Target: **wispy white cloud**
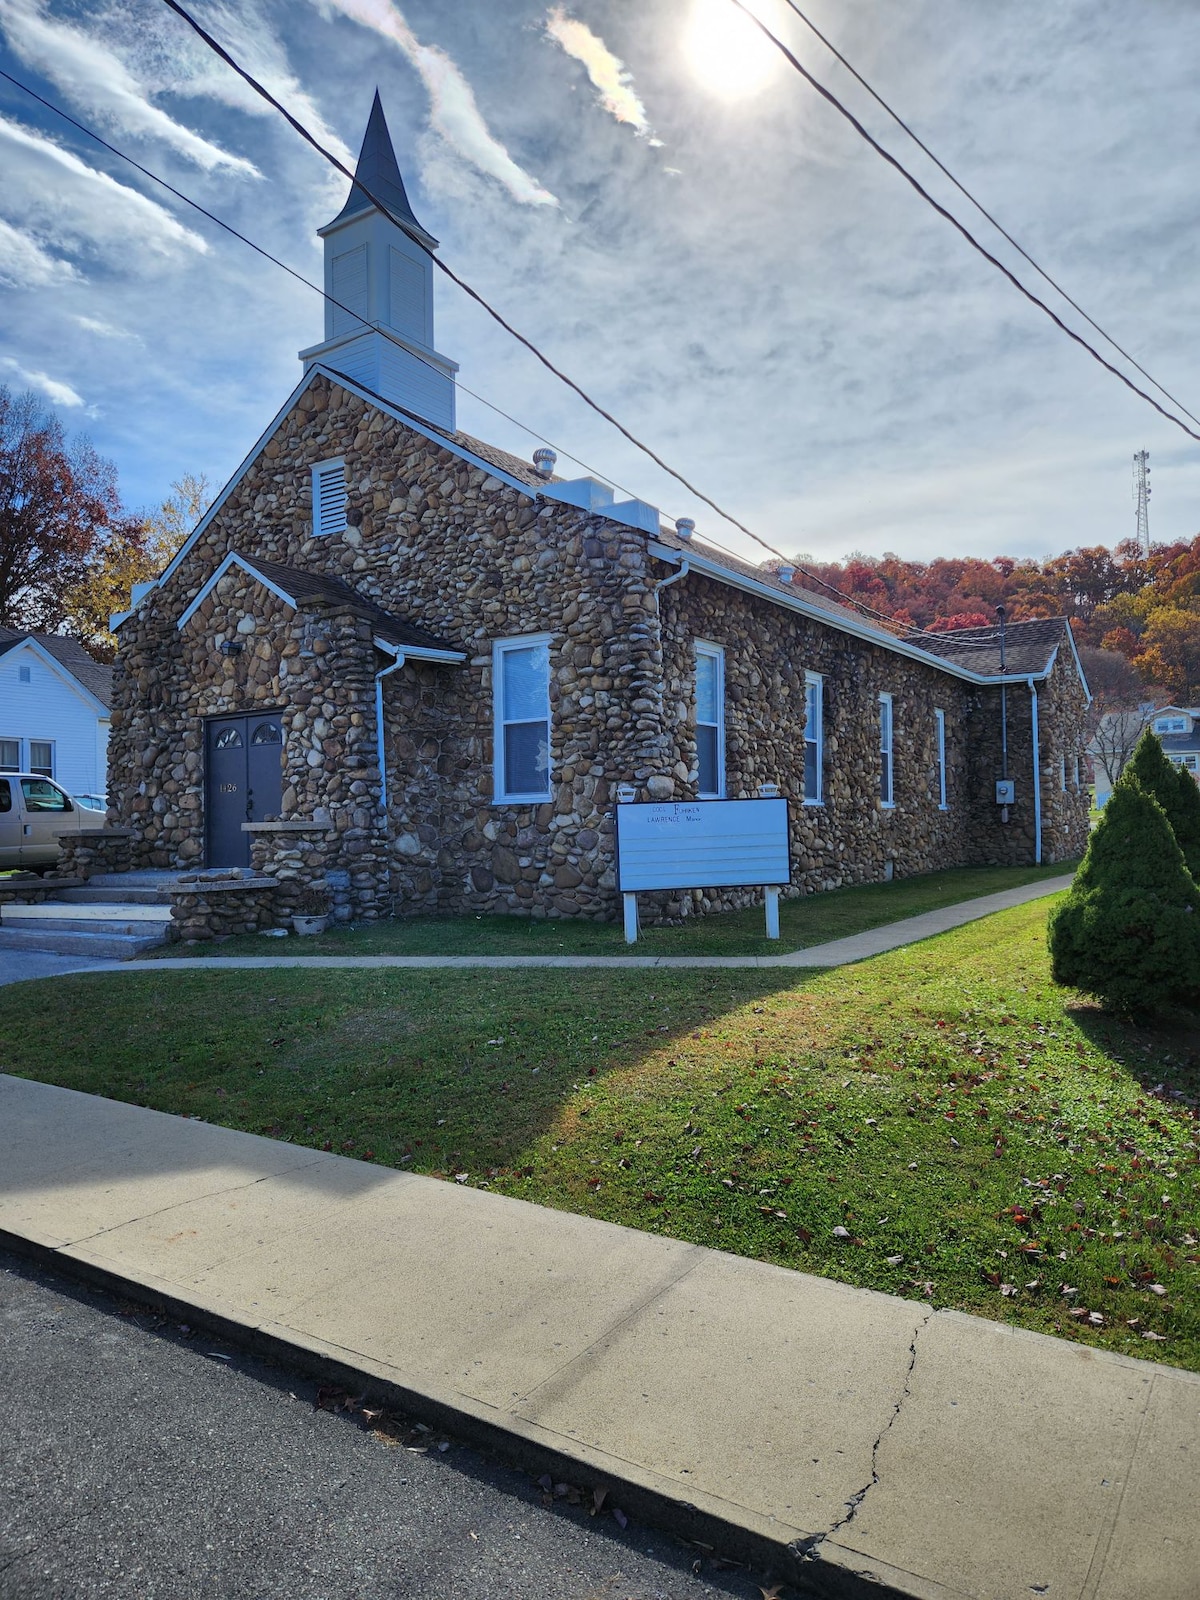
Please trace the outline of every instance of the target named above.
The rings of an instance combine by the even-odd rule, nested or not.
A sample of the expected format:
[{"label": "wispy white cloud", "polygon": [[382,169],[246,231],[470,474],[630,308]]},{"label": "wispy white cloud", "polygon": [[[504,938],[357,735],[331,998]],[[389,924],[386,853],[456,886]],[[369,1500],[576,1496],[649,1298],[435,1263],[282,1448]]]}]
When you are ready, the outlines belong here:
[{"label": "wispy white cloud", "polygon": [[141,344],[139,336],[102,319],[80,314],[71,314],[70,320],[85,331],[101,338],[117,340],[128,340]]},{"label": "wispy white cloud", "polygon": [[565,52],[583,65],[604,109],[617,121],[632,126],[639,135],[649,136],[650,128],[645,108],[633,87],[632,76],[624,64],[584,22],[567,16],[560,4],[548,13],[545,24],[547,34],[559,44]]},{"label": "wispy white cloud", "polygon": [[441,48],[420,43],[393,0],[328,0],[337,10],[395,43],[420,76],[431,98],[431,125],[455,152],[479,171],[498,180],[522,204],[557,206],[558,200],[512,159],[503,145],[492,136],[474,98],[473,91],[457,64]]},{"label": "wispy white cloud", "polygon": [[151,102],[145,88],[122,59],[99,36],[49,16],[41,0],[0,0],[0,21],[12,50],[28,65],[52,81],[77,104],[120,133],[164,143],[205,171],[223,167],[247,176],[261,175],[250,161],[230,153],[190,130]]},{"label": "wispy white cloud", "polygon": [[[292,70],[284,46],[257,8],[246,0],[233,5],[213,0],[205,9],[205,24],[252,76],[259,80],[321,143],[347,165],[354,166],[354,156],[324,116],[316,100]],[[177,92],[209,98],[246,114],[274,119],[278,114],[243,80],[189,32],[172,30],[170,35],[160,34],[159,48],[170,52],[160,69]],[[344,179],[335,174],[337,187],[344,187]]]},{"label": "wispy white cloud", "polygon": [[45,395],[52,403],[69,408],[82,408],[85,404],[83,397],[71,386],[54,378],[43,371],[27,369],[12,357],[0,358],[0,365],[10,371],[25,387]]},{"label": "wispy white cloud", "polygon": [[134,189],[89,166],[69,150],[0,115],[0,158],[3,162],[5,185],[2,198],[6,211],[37,222],[37,232],[51,243],[118,248],[126,271],[135,263],[138,251],[147,250],[162,256],[182,246],[204,254],[209,249],[205,240],[179,223],[169,212]]},{"label": "wispy white cloud", "polygon": [[79,278],[80,274],[71,263],[51,254],[34,238],[0,219],[0,283],[11,288],[33,288],[49,286]]}]

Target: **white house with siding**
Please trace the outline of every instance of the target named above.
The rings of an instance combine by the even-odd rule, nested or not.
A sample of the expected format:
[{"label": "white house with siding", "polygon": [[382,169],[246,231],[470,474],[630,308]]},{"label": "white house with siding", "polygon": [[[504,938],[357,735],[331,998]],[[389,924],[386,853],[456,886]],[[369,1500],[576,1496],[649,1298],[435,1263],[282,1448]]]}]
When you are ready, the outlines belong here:
[{"label": "white house with siding", "polygon": [[111,695],[112,668],[95,661],[76,640],[58,635],[20,632],[0,627],[0,771],[30,771],[51,777],[74,795],[99,797],[105,793]]}]

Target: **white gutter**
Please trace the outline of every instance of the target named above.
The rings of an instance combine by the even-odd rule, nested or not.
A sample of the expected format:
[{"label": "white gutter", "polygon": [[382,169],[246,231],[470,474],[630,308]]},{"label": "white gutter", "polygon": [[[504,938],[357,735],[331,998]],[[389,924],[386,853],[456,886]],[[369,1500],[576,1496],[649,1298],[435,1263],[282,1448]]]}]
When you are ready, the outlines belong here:
[{"label": "white gutter", "polygon": [[1033,782],[1035,829],[1035,864],[1042,865],[1042,819],[1040,761],[1040,747],[1038,697],[1033,676],[1028,676],[1027,681],[1031,696],[1031,724],[1033,767]]},{"label": "white gutter", "polygon": [[446,664],[461,664],[467,659],[464,652],[417,646],[398,646],[375,636],[373,643],[381,652],[394,655],[393,661],[374,676],[377,729],[378,763],[381,780],[380,800],[385,813],[388,805],[388,787],[385,747],[383,679],[411,659]]},{"label": "white gutter", "polygon": [[[380,801],[386,818],[388,802],[388,787],[385,748],[383,678],[405,664],[405,653],[395,647],[381,646],[381,648],[395,650],[394,658],[392,662],[375,675],[375,706],[377,726],[377,746],[378,764],[381,780]],[[380,641],[376,640],[376,644],[380,645]]]},{"label": "white gutter", "polygon": [[655,587],[654,593],[655,597],[656,615],[661,618],[659,598],[662,589],[680,581],[686,577],[691,569],[689,559],[685,557],[682,561],[677,571],[670,576],[660,581]]},{"label": "white gutter", "polygon": [[[852,636],[943,671],[964,681],[983,686],[997,686],[1013,680],[1005,675],[983,675],[955,665],[948,660],[854,619],[838,616],[733,570],[694,551],[689,551],[686,559],[693,571],[767,600]],[[648,546],[649,554],[673,566],[683,559],[680,552],[651,540]],[[1053,667],[1053,655],[1047,668],[1029,680],[1045,681]]]}]

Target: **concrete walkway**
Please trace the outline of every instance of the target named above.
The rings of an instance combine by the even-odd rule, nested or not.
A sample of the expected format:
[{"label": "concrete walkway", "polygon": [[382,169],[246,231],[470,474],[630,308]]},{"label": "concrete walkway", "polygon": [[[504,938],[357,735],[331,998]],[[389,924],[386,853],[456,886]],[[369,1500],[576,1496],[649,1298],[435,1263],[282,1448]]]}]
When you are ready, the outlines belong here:
[{"label": "concrete walkway", "polygon": [[610,1505],[763,1563],[808,1593],[949,1600],[1196,1600],[1200,1570],[1200,1377],[503,1197],[0,1075],[0,1240],[288,1361],[311,1367],[584,1488],[607,1484]]},{"label": "concrete walkway", "polygon": [[[989,915],[1068,889],[1073,875],[1066,874],[959,903],[838,940],[787,953],[757,956],[569,955],[410,955],[307,956],[293,953],[233,957],[205,956],[112,962],[90,961],[70,957],[48,958],[66,963],[56,971],[136,971],[250,969],[290,967],[337,968],[614,968],[830,968],[858,961],[925,939]],[[12,953],[0,952],[0,984],[47,975],[37,969],[13,972],[9,965]]]}]

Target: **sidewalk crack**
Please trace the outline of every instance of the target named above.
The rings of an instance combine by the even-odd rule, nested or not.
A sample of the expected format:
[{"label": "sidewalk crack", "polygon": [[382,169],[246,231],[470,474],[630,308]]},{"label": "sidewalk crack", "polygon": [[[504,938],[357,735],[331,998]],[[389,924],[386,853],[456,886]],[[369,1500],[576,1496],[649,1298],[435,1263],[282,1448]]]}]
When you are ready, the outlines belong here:
[{"label": "sidewalk crack", "polygon": [[920,1335],[935,1313],[931,1307],[915,1328],[909,1348],[909,1358],[900,1395],[894,1403],[891,1414],[873,1442],[871,1453],[871,1478],[845,1502],[845,1512],[825,1531],[792,1542],[789,1546],[790,1551],[801,1560],[819,1560],[822,1545],[852,1521],[869,1492],[879,1481],[877,1459],[882,1443],[893,1426],[911,1392],[911,1380],[917,1357],[917,1346]]}]

